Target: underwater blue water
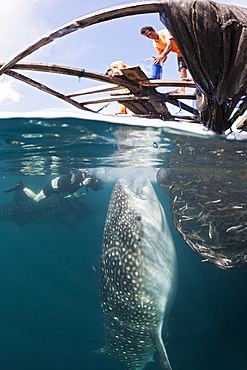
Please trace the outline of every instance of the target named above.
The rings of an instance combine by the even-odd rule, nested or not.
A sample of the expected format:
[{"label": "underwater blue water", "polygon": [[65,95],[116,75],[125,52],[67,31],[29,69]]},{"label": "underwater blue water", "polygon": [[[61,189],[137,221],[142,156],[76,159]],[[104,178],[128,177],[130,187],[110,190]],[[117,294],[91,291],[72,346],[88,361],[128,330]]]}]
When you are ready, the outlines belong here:
[{"label": "underwater blue water", "polygon": [[[156,173],[161,166],[179,167],[194,166],[209,168],[238,166],[245,182],[246,142],[228,141],[224,139],[200,137],[159,129],[121,126],[105,122],[89,121],[72,118],[46,119],[0,119],[0,206],[13,200],[13,193],[3,193],[7,189],[20,181],[38,193],[51,178],[68,173],[72,168],[88,168],[104,181],[104,189],[97,192],[89,191],[84,200],[99,207],[99,212],[71,226],[67,224],[55,225],[48,223],[30,223],[21,227],[12,222],[0,222],[0,369],[5,370],[88,370],[121,369],[115,359],[93,352],[105,345],[105,339],[99,297],[98,269],[104,224],[112,188],[117,178],[122,177],[131,180],[135,176],[146,176],[150,178],[166,213],[174,240],[178,256],[179,284],[169,326],[169,336],[164,339],[173,370],[221,370],[247,370],[247,275],[244,269],[221,270],[199,258],[180,237],[173,226],[169,209],[169,198],[156,181]],[[155,361],[146,366],[147,370],[160,369],[156,356]]]}]

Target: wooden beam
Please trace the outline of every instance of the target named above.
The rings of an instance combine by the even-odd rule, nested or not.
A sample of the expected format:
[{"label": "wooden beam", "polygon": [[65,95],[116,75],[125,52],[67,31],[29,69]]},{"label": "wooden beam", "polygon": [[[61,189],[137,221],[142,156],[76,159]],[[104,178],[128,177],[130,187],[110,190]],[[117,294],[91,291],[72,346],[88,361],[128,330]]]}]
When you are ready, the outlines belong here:
[{"label": "wooden beam", "polygon": [[113,86],[109,86],[109,84],[105,85],[103,85],[87,88],[80,90],[76,92],[65,95],[68,97],[72,97],[84,95],[96,93],[107,92],[119,89],[122,89],[122,87],[120,87],[117,85]]},{"label": "wooden beam", "polygon": [[181,100],[185,99],[188,100],[196,100],[196,94],[188,94],[184,93],[186,94],[169,93],[168,94],[169,97]]},{"label": "wooden beam", "polygon": [[81,105],[81,104],[74,100],[56,91],[51,89],[44,85],[39,83],[38,82],[33,80],[14,71],[10,70],[11,71],[7,71],[4,73],[12,77],[28,84],[32,86],[37,88],[42,91],[57,97],[80,109],[85,110],[92,112],[93,111]]},{"label": "wooden beam", "polygon": [[149,97],[147,96],[140,97],[132,94],[128,95],[120,95],[116,97],[108,97],[96,99],[89,100],[81,102],[80,104],[84,105],[101,103],[106,102],[115,102],[113,101],[121,102],[137,100],[149,100]]},{"label": "wooden beam", "polygon": [[[168,93],[163,95],[170,98],[179,99],[184,100],[182,99],[189,100],[196,100],[196,94],[184,94],[172,93]],[[123,94],[122,94],[118,92],[114,93],[112,93],[109,95],[116,97],[123,95]],[[155,98],[158,100],[162,100],[162,98]],[[150,97],[150,99],[155,99],[154,97]]]},{"label": "wooden beam", "polygon": [[141,85],[147,87],[185,87],[196,88],[194,81],[173,80],[171,80],[153,79],[149,80],[143,81],[139,81]]}]

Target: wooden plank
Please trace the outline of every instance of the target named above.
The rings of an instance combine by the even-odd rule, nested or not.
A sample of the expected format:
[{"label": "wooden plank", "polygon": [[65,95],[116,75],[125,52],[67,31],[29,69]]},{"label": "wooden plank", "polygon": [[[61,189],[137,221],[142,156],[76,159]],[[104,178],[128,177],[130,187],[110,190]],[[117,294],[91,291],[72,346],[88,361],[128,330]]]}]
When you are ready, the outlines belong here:
[{"label": "wooden plank", "polygon": [[121,70],[123,74],[129,81],[136,82],[143,81],[147,81],[148,79],[146,75],[141,69],[139,66],[132,66],[134,67],[130,67],[122,68]]},{"label": "wooden plank", "polygon": [[106,102],[112,102],[117,101],[121,103],[126,101],[141,100],[149,100],[149,97],[145,96],[139,97],[140,96],[135,96],[131,94],[129,95],[122,95],[124,96],[119,95],[116,99],[116,97],[105,97],[97,99],[88,100],[86,101],[80,102],[80,104],[85,105],[90,104],[94,104]]},{"label": "wooden plank", "polygon": [[122,89],[123,88],[117,85],[111,86],[110,87],[108,83],[107,85],[103,85],[87,88],[83,89],[73,93],[67,94],[65,95],[68,97],[72,97],[84,95],[96,93],[106,92],[115,90],[120,89]]},{"label": "wooden plank", "polygon": [[[161,115],[160,113],[156,111],[152,105],[147,101],[134,101],[130,104],[123,102],[125,106],[135,114],[139,116],[146,117],[150,117],[148,118],[155,117],[160,117]],[[164,116],[167,118],[171,117],[171,116],[168,110],[164,113],[163,114],[163,118]]]},{"label": "wooden plank", "polygon": [[169,97],[182,100],[184,99],[191,100],[196,100],[196,94],[179,94],[173,93],[175,94],[169,93],[169,95],[168,93]]},{"label": "wooden plank", "polygon": [[154,112],[156,112],[163,115],[167,115],[169,116],[170,114],[166,106],[161,100],[151,99],[150,98],[150,103],[153,107],[154,108]]},{"label": "wooden plank", "polygon": [[161,87],[185,87],[196,88],[194,81],[180,80],[172,80],[152,79],[148,79],[146,75],[141,69],[139,66],[135,66],[131,67],[127,67],[120,70],[122,71],[124,76],[129,80],[135,82],[139,82],[141,86],[146,87],[154,87],[152,88]]},{"label": "wooden plank", "polygon": [[145,106],[144,106],[138,101],[133,101],[131,102],[127,101],[129,102],[124,102],[124,105],[135,114],[137,115],[142,114],[148,114],[148,111]]},{"label": "wooden plank", "polygon": [[155,87],[153,88],[160,87],[185,87],[196,88],[194,81],[175,80],[170,80],[154,79],[150,79],[152,80],[140,81],[140,83],[141,85],[147,87]]},{"label": "wooden plank", "polygon": [[[196,94],[183,94],[171,93],[167,93],[165,96],[176,99],[181,99],[181,100],[185,99],[190,100],[196,100]],[[118,96],[122,96],[119,94],[121,94],[120,92],[116,92],[109,95],[114,96],[117,98]],[[162,98],[158,99],[156,100],[162,100]],[[153,97],[151,98],[150,96],[150,99],[153,99]]]},{"label": "wooden plank", "polygon": [[130,103],[134,105],[134,110],[131,109],[131,107],[128,107],[128,102],[121,101],[124,105],[135,113],[138,114],[148,114],[151,116],[158,116],[162,115],[167,117],[171,115],[170,114],[165,104],[161,103],[161,101],[154,101],[150,102],[149,100],[135,100]]}]

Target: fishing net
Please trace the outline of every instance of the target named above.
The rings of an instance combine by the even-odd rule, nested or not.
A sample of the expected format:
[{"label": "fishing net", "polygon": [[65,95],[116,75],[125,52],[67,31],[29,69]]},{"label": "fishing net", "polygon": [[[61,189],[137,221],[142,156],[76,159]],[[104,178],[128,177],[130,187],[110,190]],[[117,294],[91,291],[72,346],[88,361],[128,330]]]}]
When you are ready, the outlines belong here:
[{"label": "fishing net", "polygon": [[158,171],[157,180],[170,198],[170,209],[172,220],[177,231],[190,247],[205,261],[209,262],[222,269],[239,268],[247,268],[247,177],[246,162],[247,156],[246,143],[239,143],[237,150],[233,143],[219,140],[207,140],[185,137],[180,139],[174,144],[179,149],[174,153],[167,154],[164,158],[167,162],[167,167],[163,167]]},{"label": "fishing net", "polygon": [[172,34],[177,45],[197,86],[209,98],[209,107],[205,122],[209,128],[220,133],[231,126],[233,120],[229,118],[233,109],[239,102],[242,97],[240,109],[242,113],[247,107],[246,101],[247,73],[246,63],[247,49],[247,9],[240,7],[221,4],[212,1],[202,0],[159,0],[158,4],[161,20]]}]

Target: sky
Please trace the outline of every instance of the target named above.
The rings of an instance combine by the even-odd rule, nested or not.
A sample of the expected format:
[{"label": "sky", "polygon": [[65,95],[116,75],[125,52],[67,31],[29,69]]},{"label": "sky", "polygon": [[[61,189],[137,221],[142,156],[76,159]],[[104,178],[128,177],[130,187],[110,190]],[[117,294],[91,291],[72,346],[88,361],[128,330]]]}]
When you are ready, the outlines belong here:
[{"label": "sky", "polygon": [[[27,61],[59,64],[88,70],[103,73],[109,68],[111,62],[115,60],[121,60],[130,65],[135,65],[140,61],[150,58],[155,52],[152,45],[152,41],[140,35],[140,27],[147,25],[151,25],[157,30],[164,28],[157,13],[127,17],[94,25],[65,36],[38,50],[22,61]],[[0,0],[1,8],[0,37],[0,62],[8,61],[22,50],[39,39],[44,35],[74,19],[98,10],[129,3],[134,1],[100,0],[19,0]],[[31,112],[44,110],[51,111],[61,110],[78,113],[78,109],[71,106],[65,102],[3,74],[0,78],[0,112],[16,113],[21,112]],[[86,79],[59,75],[52,75],[45,73],[23,72],[26,76],[37,80],[53,89],[66,94],[92,86],[98,86],[100,83]],[[163,79],[179,79],[179,74],[177,70],[176,54],[171,52],[163,68]],[[247,7],[247,0],[222,0],[218,3],[224,3]]]}]

